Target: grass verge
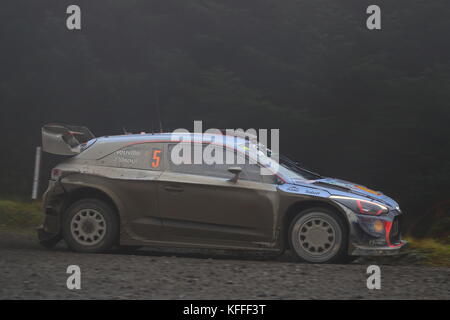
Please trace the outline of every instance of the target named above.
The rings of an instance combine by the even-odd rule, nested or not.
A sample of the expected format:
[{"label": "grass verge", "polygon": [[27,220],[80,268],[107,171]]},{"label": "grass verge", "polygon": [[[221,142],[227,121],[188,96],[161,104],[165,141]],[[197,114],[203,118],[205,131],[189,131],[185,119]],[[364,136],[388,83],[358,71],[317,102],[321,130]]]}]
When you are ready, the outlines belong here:
[{"label": "grass verge", "polygon": [[31,233],[43,222],[43,213],[41,207],[41,203],[37,202],[29,202],[17,200],[0,199],[0,230],[3,230],[20,233]]},{"label": "grass verge", "polygon": [[427,238],[429,239],[420,239],[409,238],[405,239],[409,242],[409,246],[408,255],[414,255],[414,254],[420,258],[419,260],[420,264],[428,265],[433,266],[439,266],[450,267],[450,244],[439,241],[435,239]]}]

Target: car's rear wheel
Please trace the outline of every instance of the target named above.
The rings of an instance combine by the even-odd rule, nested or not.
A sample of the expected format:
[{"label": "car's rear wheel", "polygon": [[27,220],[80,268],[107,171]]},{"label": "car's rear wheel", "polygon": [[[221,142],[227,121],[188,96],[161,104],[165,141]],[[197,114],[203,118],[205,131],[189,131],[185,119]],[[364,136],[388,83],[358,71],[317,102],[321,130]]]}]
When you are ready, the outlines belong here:
[{"label": "car's rear wheel", "polygon": [[71,249],[80,252],[85,252],[92,253],[109,251],[117,241],[119,234],[119,220],[117,214],[109,205],[102,201],[95,199],[83,199],[72,204],[65,212],[63,220],[63,227],[62,229],[63,237]]},{"label": "car's rear wheel", "polygon": [[331,210],[319,207],[305,210],[299,213],[293,220],[289,229],[289,236],[291,247],[298,258],[311,263],[334,263],[343,262],[347,255],[348,234],[345,222],[338,214]]}]

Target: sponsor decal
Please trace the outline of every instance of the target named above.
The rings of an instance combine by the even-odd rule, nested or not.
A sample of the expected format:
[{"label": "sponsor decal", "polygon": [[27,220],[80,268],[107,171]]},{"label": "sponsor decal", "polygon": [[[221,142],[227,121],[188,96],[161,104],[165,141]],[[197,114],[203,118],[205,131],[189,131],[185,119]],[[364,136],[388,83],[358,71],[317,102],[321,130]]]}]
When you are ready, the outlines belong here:
[{"label": "sponsor decal", "polygon": [[370,193],[373,194],[380,196],[382,194],[378,192],[368,188],[358,185],[354,185],[354,187],[355,187],[362,190]]}]

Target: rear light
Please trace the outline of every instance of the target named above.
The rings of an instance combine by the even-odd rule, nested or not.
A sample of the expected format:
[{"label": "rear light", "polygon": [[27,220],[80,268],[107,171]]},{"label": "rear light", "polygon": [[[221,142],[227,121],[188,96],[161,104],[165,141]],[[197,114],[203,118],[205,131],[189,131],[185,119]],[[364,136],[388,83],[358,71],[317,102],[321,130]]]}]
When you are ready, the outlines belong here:
[{"label": "rear light", "polygon": [[62,173],[62,170],[61,170],[57,168],[53,168],[51,172],[51,179],[56,181],[57,180],[61,177]]}]

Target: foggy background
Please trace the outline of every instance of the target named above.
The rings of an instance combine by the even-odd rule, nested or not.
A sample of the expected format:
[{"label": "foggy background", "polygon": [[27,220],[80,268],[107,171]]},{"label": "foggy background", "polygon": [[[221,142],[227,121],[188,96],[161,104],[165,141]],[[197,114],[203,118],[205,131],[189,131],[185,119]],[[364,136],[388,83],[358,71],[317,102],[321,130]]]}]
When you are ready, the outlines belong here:
[{"label": "foggy background", "polygon": [[[7,0],[0,3],[0,132],[3,138],[0,160],[0,196],[30,197],[35,147],[41,143],[40,127],[45,123],[56,122],[88,126],[96,136],[122,133],[122,126],[133,132],[157,130],[156,109],[159,105],[164,131],[180,128],[193,129],[193,120],[203,120],[203,128],[280,128],[281,153],[324,175],[354,181],[383,192],[396,199],[407,216],[408,228],[417,234],[428,232],[433,222],[436,229],[448,230],[450,206],[450,42],[450,2],[446,1],[405,0],[387,1],[344,0],[173,0],[35,1]],[[366,28],[366,7],[372,4],[380,5],[382,12],[382,30],[372,31]],[[82,30],[72,32],[66,28],[66,7],[71,4],[80,5]],[[40,192],[46,188],[49,168],[61,158],[45,155]]]}]

